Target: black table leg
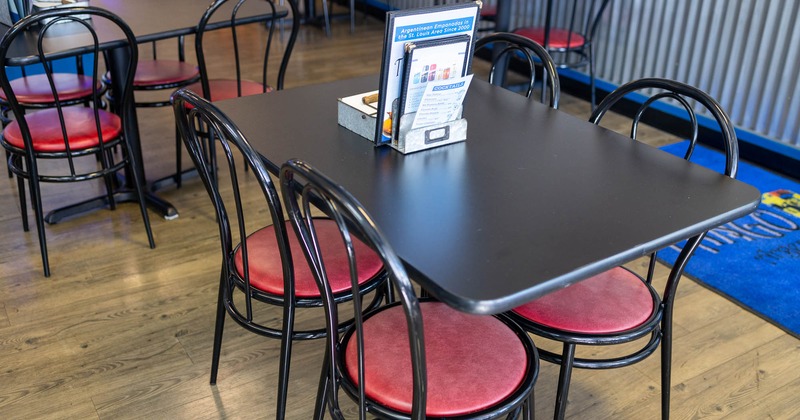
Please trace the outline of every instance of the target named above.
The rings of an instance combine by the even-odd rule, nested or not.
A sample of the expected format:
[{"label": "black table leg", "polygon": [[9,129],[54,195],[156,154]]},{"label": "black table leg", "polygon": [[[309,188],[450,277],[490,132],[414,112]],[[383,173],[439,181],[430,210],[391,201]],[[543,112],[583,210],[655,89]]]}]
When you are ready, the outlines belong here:
[{"label": "black table leg", "polygon": [[[124,134],[130,146],[128,151],[132,156],[137,165],[132,165],[137,172],[140,180],[146,179],[144,169],[138,126],[138,120],[135,108],[129,104],[120,109],[112,110],[120,115],[123,121]],[[105,52],[106,60],[111,76],[113,92],[122,92],[124,87],[121,81],[125,79],[125,70],[130,57],[126,48],[113,48]],[[51,211],[45,218],[48,223],[53,224],[68,217],[100,208],[104,208],[110,205],[106,196],[101,196]],[[147,187],[143,186],[146,204],[149,208],[168,220],[175,219],[180,215],[172,204],[156,196]],[[138,202],[133,184],[134,178],[127,167],[119,187],[114,193],[115,203],[132,202]],[[124,97],[121,93],[115,95],[119,98]]]}]

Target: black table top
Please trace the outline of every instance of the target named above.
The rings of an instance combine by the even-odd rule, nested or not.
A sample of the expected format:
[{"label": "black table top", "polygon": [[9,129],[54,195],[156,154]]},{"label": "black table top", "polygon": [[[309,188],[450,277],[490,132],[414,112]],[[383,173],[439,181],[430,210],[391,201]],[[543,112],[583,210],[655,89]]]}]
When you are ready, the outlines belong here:
[{"label": "black table top", "polygon": [[219,102],[219,107],[232,118],[274,171],[289,158],[302,158],[345,187],[368,209],[416,281],[441,300],[458,309],[475,313],[498,313],[751,212],[755,209],[761,197],[757,189],[615,133],[478,80],[474,81],[465,102],[465,115],[469,123],[468,141],[406,155],[386,147],[375,148],[372,143],[337,125],[336,98],[374,90],[378,83],[377,75]]},{"label": "black table top", "polygon": [[[171,38],[194,33],[199,20],[210,4],[212,0],[90,0],[90,6],[106,9],[121,17],[131,28],[138,42],[142,43]],[[76,31],[81,35],[75,35],[76,30],[73,24],[61,24],[47,32],[52,36],[52,44],[45,44],[45,47],[51,46],[53,50],[62,51],[57,55],[50,56],[54,58],[73,55],[81,53],[81,46],[89,43],[83,31]],[[244,24],[267,19],[268,6],[260,2],[245,2],[238,14],[238,22]],[[24,65],[38,62],[38,58],[34,57],[35,49],[31,36],[31,43],[19,42],[12,46],[11,54],[14,58],[8,63],[14,65]],[[230,15],[234,2],[227,2],[213,17],[207,28],[211,30],[229,26]],[[108,27],[107,23],[99,20],[95,27],[101,42],[111,44],[122,37],[117,31]],[[276,6],[279,18],[285,16],[289,13],[285,6]],[[0,34],[4,34],[9,28],[0,24]],[[64,45],[75,47],[72,51],[64,51]]]}]

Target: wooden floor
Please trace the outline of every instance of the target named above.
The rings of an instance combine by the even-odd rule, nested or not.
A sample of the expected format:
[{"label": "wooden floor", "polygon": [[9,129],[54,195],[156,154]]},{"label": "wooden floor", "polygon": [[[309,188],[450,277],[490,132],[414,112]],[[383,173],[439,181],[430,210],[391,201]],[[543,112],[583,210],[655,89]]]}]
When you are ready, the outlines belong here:
[{"label": "wooden floor", "polygon": [[[279,342],[245,332],[230,321],[226,327],[218,385],[208,383],[220,257],[216,226],[209,201],[199,181],[189,181],[181,190],[165,190],[159,194],[176,205],[181,217],[170,221],[151,215],[158,248],[148,249],[137,205],[126,204],[113,211],[103,210],[47,227],[53,276],[44,279],[35,232],[22,232],[14,180],[0,181],[0,419],[76,418],[127,419],[273,418]],[[691,281],[683,281],[676,304],[672,406],[672,418],[790,419],[800,417],[800,341]],[[318,28],[303,27],[287,80],[287,88],[379,72],[383,22],[360,21],[354,34],[349,34],[344,21],[334,22],[334,38],[328,40]],[[571,419],[650,419],[659,416],[659,364],[656,357],[632,367],[607,371],[575,371],[568,410]],[[152,179],[172,173],[174,162],[174,139],[170,109],[140,111],[147,175]],[[313,409],[322,341],[296,344],[292,368],[288,418],[308,419]],[[536,416],[551,418],[557,369],[545,363],[536,387]],[[73,188],[48,185],[43,195],[46,210],[96,194],[96,184]],[[562,109],[584,119],[588,117],[588,104],[566,97]],[[672,141],[672,137],[653,132],[648,140],[656,144]],[[256,47],[260,28],[250,27],[248,34]],[[302,314],[303,323],[314,323],[320,314]],[[273,310],[261,314],[278,320],[281,312]],[[552,348],[552,344],[536,339],[537,346]],[[627,120],[616,118],[620,131]]]}]

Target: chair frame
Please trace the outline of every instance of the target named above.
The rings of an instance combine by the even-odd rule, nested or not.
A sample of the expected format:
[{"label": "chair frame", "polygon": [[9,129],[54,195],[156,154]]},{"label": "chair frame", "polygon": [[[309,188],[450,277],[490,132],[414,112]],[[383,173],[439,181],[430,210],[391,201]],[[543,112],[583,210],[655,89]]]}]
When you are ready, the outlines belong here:
[{"label": "chair frame", "polygon": [[[540,349],[540,358],[561,365],[554,418],[560,419],[564,417],[571,374],[573,367],[588,369],[607,369],[627,366],[642,361],[661,347],[662,419],[669,419],[670,405],[671,369],[674,301],[678,285],[688,261],[705,236],[704,232],[687,240],[669,273],[664,290],[660,296],[651,284],[656,263],[656,252],[650,254],[646,277],[637,276],[647,287],[652,295],[654,311],[649,318],[640,325],[627,331],[610,334],[584,334],[569,332],[540,325],[511,311],[510,316],[524,328],[533,334],[564,343],[562,355]],[[661,99],[672,99],[679,103],[688,114],[691,131],[690,141],[684,158],[689,161],[698,139],[699,129],[695,111],[687,100],[692,99],[708,111],[721,128],[726,155],[725,175],[735,179],[738,167],[738,143],[732,122],[717,101],[707,94],[691,86],[671,80],[655,78],[647,78],[631,82],[620,87],[608,95],[593,112],[589,120],[593,124],[599,124],[604,115],[617,103],[630,93],[648,89],[658,89],[660,93],[655,93],[642,103],[634,115],[630,137],[635,141],[644,112]],[[611,345],[625,343],[643,338],[650,334],[649,340],[637,350],[615,358],[605,359],[575,358],[576,345]]]},{"label": "chair frame", "polygon": [[[560,68],[576,68],[588,65],[590,80],[590,102],[593,111],[597,102],[596,91],[594,55],[594,37],[602,17],[612,0],[569,0],[572,8],[569,12],[569,20],[566,29],[570,31],[567,41],[567,47],[557,48],[550,45],[551,30],[557,28],[552,24],[555,11],[558,6],[554,4],[554,0],[547,0],[545,15],[543,47],[555,57],[562,56],[563,60],[555,58],[556,65]],[[591,13],[586,12],[585,16],[579,17],[577,13],[578,5],[581,1],[585,3],[589,3],[588,8]],[[578,33],[584,38],[584,42],[577,46],[571,47],[573,33]],[[571,61],[570,56],[574,54],[579,57],[579,61]]]},{"label": "chair frame", "polygon": [[[338,401],[338,390],[342,390],[359,404],[359,418],[364,419],[367,413],[383,418],[398,419],[426,419],[427,386],[423,319],[420,303],[431,299],[418,300],[400,258],[394,253],[368,213],[352,195],[307,163],[299,160],[291,160],[282,166],[280,173],[281,190],[296,233],[300,239],[306,257],[324,297],[328,332],[314,418],[323,419],[326,408],[334,419],[345,418]],[[358,367],[359,384],[364,384],[363,323],[378,312],[402,304],[406,318],[412,363],[413,392],[411,413],[402,413],[367,399],[364,389],[355,384],[345,372],[344,352],[339,350],[355,335],[358,350]],[[338,225],[350,259],[352,287],[357,290],[359,286],[353,273],[356,261],[353,237],[360,238],[379,254],[384,263],[400,301],[372,311],[364,311],[356,300],[354,310],[356,322],[339,339],[333,326],[338,325],[338,314],[334,305],[329,282],[322,259],[312,216],[310,210],[312,205],[329,215]],[[532,357],[527,377],[514,393],[493,407],[469,415],[464,418],[485,419],[518,416],[521,412],[526,419],[533,414],[533,388],[538,372],[538,353],[529,336],[505,315],[494,315],[512,330]]]},{"label": "chair frame", "polygon": [[[4,71],[0,77],[0,85],[7,95],[7,102],[19,126],[25,148],[19,148],[7,142],[4,134],[0,142],[10,155],[8,159],[9,170],[16,175],[24,230],[29,231],[25,196],[24,179],[28,179],[32,206],[34,210],[45,276],[49,278],[50,272],[40,186],[40,182],[60,183],[85,181],[100,178],[105,179],[106,199],[112,211],[117,207],[112,190],[116,182],[113,175],[124,168],[134,177],[135,193],[139,203],[150,247],[155,247],[138,170],[133,170],[140,164],[135,153],[127,153],[130,144],[123,134],[112,140],[104,141],[100,132],[99,111],[103,89],[98,79],[98,63],[101,51],[97,35],[91,25],[77,15],[95,16],[107,20],[120,28],[127,42],[123,48],[128,49],[132,64],[127,70],[124,86],[131,86],[138,56],[138,50],[134,34],[122,19],[110,12],[96,7],[72,7],[43,10],[18,21],[5,35],[0,43],[0,55],[5,66],[5,58],[16,37],[27,35],[33,25],[42,25],[38,30],[37,58],[44,66],[45,74],[54,96],[53,106],[57,111],[65,144],[65,152],[47,152],[35,151],[30,129],[25,116],[28,106],[19,102]],[[43,39],[53,25],[62,22],[71,22],[79,25],[91,35],[94,41],[91,54],[94,58],[91,102],[95,105],[93,111],[99,141],[96,147],[72,151],[67,140],[63,107],[83,103],[86,98],[76,101],[61,101],[54,83],[52,63],[44,52]],[[64,175],[43,175],[39,173],[37,159],[64,159],[68,161],[69,173]],[[74,158],[94,155],[101,165],[101,169],[83,173],[76,170]],[[114,163],[112,151],[117,145],[124,145],[126,150],[119,162]],[[131,106],[132,89],[126,89],[123,96],[122,107]],[[122,118],[123,128],[127,122]]]},{"label": "chair frame", "polygon": [[[509,57],[524,58],[523,62],[527,64],[530,71],[530,78],[525,96],[530,98],[532,94],[537,80],[536,75],[536,66],[542,66],[542,88],[541,103],[549,102],[549,106],[554,109],[558,108],[560,96],[560,82],[555,64],[551,56],[543,46],[528,38],[512,33],[494,33],[480,38],[476,41],[474,49],[476,53],[483,48],[495,44],[505,45],[501,51],[492,51],[491,64],[488,83],[497,85],[496,80],[499,63],[503,62],[500,68],[507,69],[505,62]],[[547,83],[550,87],[548,95]],[[505,80],[501,76],[498,80]]]},{"label": "chair frame", "polygon": [[[263,161],[231,120],[215,106],[192,91],[182,89],[173,94],[173,108],[181,136],[214,205],[221,243],[222,259],[210,382],[213,386],[216,382],[226,312],[238,324],[247,330],[264,336],[281,340],[280,370],[279,374],[277,418],[283,418],[285,414],[292,344],[293,340],[311,340],[326,337],[326,328],[302,331],[294,330],[294,316],[297,308],[323,307],[323,302],[318,298],[298,298],[295,294],[294,264],[289,245],[290,232],[285,223],[275,222],[285,220],[279,196]],[[238,151],[244,159],[243,167],[252,168],[267,205],[282,263],[285,294],[278,295],[259,290],[251,285],[248,263],[246,218],[241,198],[238,173],[234,151]],[[365,308],[373,309],[382,303],[387,275],[382,271],[355,293],[351,290],[339,293],[334,297],[337,303],[353,300],[360,304],[361,300],[353,297],[376,292]],[[236,220],[232,221],[218,186],[217,160],[211,142],[219,143],[230,174]],[[254,321],[253,311],[254,300],[284,308],[281,330]],[[244,277],[238,274],[233,258],[240,247],[243,255]],[[243,296],[244,304],[237,303],[234,299],[237,292]],[[234,246],[232,232],[237,232],[241,241]],[[341,329],[347,328],[350,322],[343,322]]]}]

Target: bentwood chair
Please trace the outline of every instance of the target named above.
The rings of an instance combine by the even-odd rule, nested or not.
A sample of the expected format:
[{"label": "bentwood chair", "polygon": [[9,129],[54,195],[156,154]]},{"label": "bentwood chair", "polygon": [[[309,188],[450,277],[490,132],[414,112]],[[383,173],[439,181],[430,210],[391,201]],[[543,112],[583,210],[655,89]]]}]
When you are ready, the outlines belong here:
[{"label": "bentwood chair", "polygon": [[[656,266],[656,253],[650,255],[646,274],[642,276],[625,267],[618,267],[547,295],[514,309],[510,315],[528,331],[563,344],[562,354],[540,350],[542,359],[560,365],[560,371],[554,419],[563,419],[566,409],[572,368],[601,369],[624,367],[643,360],[661,348],[661,376],[662,418],[667,419],[669,415],[671,364],[674,302],[676,290],[686,265],[704,236],[705,232],[681,244],[681,251],[669,273],[666,283],[660,295],[653,284],[653,277]],[[725,176],[735,177],[738,164],[738,142],[732,123],[718,103],[707,94],[689,85],[669,80],[652,78],[638,80],[622,86],[606,97],[592,114],[590,122],[599,124],[604,115],[631,92],[650,96],[640,104],[633,118],[631,137],[636,140],[644,114],[658,101],[670,101],[678,108],[686,111],[690,138],[684,158],[690,160],[699,134],[697,113],[703,110],[718,125],[726,155]],[[635,351],[604,358],[576,357],[576,347],[580,345],[615,345],[630,342],[640,342]]]},{"label": "bentwood chair", "polygon": [[572,0],[560,1],[548,0],[543,25],[519,28],[512,32],[535,41],[544,46],[553,57],[559,68],[580,68],[588,66],[590,82],[590,99],[593,110],[596,103],[595,74],[595,66],[593,44],[593,40],[597,30],[601,23],[603,14],[611,0]]},{"label": "bentwood chair", "polygon": [[[99,108],[102,92],[97,65],[103,56],[93,26],[104,24],[118,28],[124,42],[115,47],[125,49],[132,60],[129,66],[120,73],[126,75],[124,86],[130,86],[136,66],[137,48],[134,35],[126,23],[113,14],[98,7],[48,9],[31,15],[17,22],[0,41],[0,58],[3,66],[7,66],[12,45],[23,37],[37,46],[38,60],[44,64],[44,86],[38,86],[44,96],[52,98],[52,107],[32,112],[20,99],[16,85],[9,80],[6,72],[0,72],[0,85],[5,92],[9,107],[15,119],[4,128],[0,142],[10,154],[9,167],[16,176],[24,231],[28,230],[27,210],[24,179],[28,180],[31,201],[37,228],[45,276],[50,275],[40,182],[67,183],[100,179],[104,181],[106,201],[112,210],[116,207],[114,194],[115,174],[123,169],[132,175],[150,247],[154,248],[154,243],[137,168],[141,165],[135,153],[128,153],[130,146],[123,134],[126,122],[117,115]],[[59,89],[58,78],[48,57],[58,55],[58,51],[48,50],[46,56],[43,45],[51,36],[51,28],[59,28],[61,23],[68,23],[75,36],[90,42],[85,54],[94,64],[91,72],[83,82],[93,91],[89,98],[80,98],[78,106],[70,94],[64,94]],[[126,107],[131,105],[131,91],[126,89],[120,105]],[[123,148],[122,157],[117,160],[111,152],[117,145]],[[74,49],[73,45],[65,45],[64,50]],[[93,106],[83,106],[84,100]],[[90,15],[91,20],[81,19]],[[86,36],[81,37],[78,32],[83,32]],[[30,91],[23,89],[23,95]]]},{"label": "bentwood chair", "polygon": [[[522,415],[530,419],[533,387],[538,373],[537,351],[528,335],[505,316],[481,316],[459,312],[442,303],[427,299],[418,300],[402,263],[367,212],[356,199],[335,182],[302,161],[292,160],[282,166],[280,174],[282,193],[296,233],[300,238],[306,259],[311,266],[325,306],[328,333],[315,415],[316,420],[323,418],[326,407],[332,418],[345,418],[339,403],[340,388],[358,404],[360,417],[364,420],[366,413],[381,418],[403,419],[446,418],[475,418],[484,419]],[[353,290],[359,289],[357,268],[372,258],[372,254],[359,246],[361,240],[379,256],[395,287],[400,301],[363,314],[357,300],[354,309],[355,323],[343,333],[339,333],[334,291],[340,274],[327,263],[329,251],[320,241],[328,238],[323,225],[309,213],[313,205],[332,217],[340,232],[337,239],[346,246],[350,270],[348,274]]]},{"label": "bentwood chair", "polygon": [[498,77],[499,68],[507,69],[506,64],[498,67],[498,63],[506,63],[511,59],[522,64],[527,69],[528,81],[525,85],[525,96],[530,98],[537,83],[537,68],[542,76],[540,83],[541,87],[541,102],[547,104],[551,107],[557,109],[560,95],[560,84],[555,64],[547,51],[539,44],[527,38],[511,33],[494,33],[478,39],[475,45],[475,52],[478,53],[482,48],[491,49],[491,64],[488,81],[492,84],[497,84],[496,80],[504,80],[506,77]]},{"label": "bentwood chair", "polygon": [[[198,81],[200,77],[199,67],[185,61],[185,37],[180,35],[177,39],[177,59],[159,58],[158,53],[158,44],[155,40],[151,44],[151,57],[139,60],[136,73],[133,82],[134,91],[148,96],[147,99],[138,100],[134,95],[134,105],[139,108],[157,108],[171,105],[169,95],[176,89],[187,86]],[[106,72],[103,78],[103,82],[108,88],[105,97],[113,110],[115,105],[113,94],[110,88],[112,82],[110,72]],[[180,163],[176,163],[177,175],[164,180],[155,181],[152,188],[159,188],[162,182],[170,183],[174,181],[177,187],[181,186],[182,180],[180,173]],[[180,135],[175,131],[176,150],[181,151],[181,142]],[[162,91],[163,96],[159,99],[155,99],[153,92]]]},{"label": "bentwood chair", "polygon": [[[289,37],[285,42],[274,85],[269,82],[270,61],[273,43],[281,42],[273,38],[277,13],[275,3],[271,0],[214,0],[202,16],[196,28],[195,48],[200,74],[200,80],[185,87],[197,93],[207,100],[215,101],[282,90],[289,61],[299,31],[300,23],[296,0],[284,0],[289,6],[292,17],[292,25]],[[263,56],[253,57],[240,52],[240,43],[252,43],[253,39],[239,39],[237,26],[241,24],[241,19],[238,15],[240,8],[249,3],[273,17],[263,40],[264,50]],[[207,29],[212,18],[220,12],[222,6],[227,3],[233,4],[230,17],[224,17],[230,21],[230,42],[219,42],[219,38],[214,38],[215,49],[211,58],[207,57],[206,40],[209,35]],[[181,187],[182,163],[180,145],[176,146],[176,186]],[[258,80],[252,80],[245,77],[244,72],[249,68],[260,68]],[[213,30],[217,36],[226,30]]]},{"label": "bentwood chair", "polygon": [[[321,307],[323,303],[310,270],[301,256],[300,245],[284,217],[279,196],[260,155],[253,149],[234,124],[212,104],[191,91],[182,88],[173,95],[173,107],[180,133],[213,204],[218,222],[222,259],[210,382],[216,384],[226,314],[249,332],[281,340],[281,354],[278,388],[277,418],[282,419],[285,413],[292,344],[293,340],[309,340],[325,337],[326,328],[301,331],[293,328],[296,309]],[[354,300],[360,304],[365,294],[372,293],[371,301],[365,301],[366,308],[374,308],[382,302],[387,277],[379,258],[362,245],[358,245],[365,257],[358,268],[359,290],[352,293],[344,246],[338,241],[338,231],[333,221],[320,219],[320,239],[330,253],[325,262],[336,274],[334,289],[336,303]],[[223,167],[218,170],[208,140],[218,143],[224,157],[218,163]],[[243,171],[246,166],[252,167],[260,192],[243,189],[253,181]],[[261,310],[260,303],[283,309],[282,320],[275,321],[274,313]],[[238,163],[236,154],[244,158]]]}]

